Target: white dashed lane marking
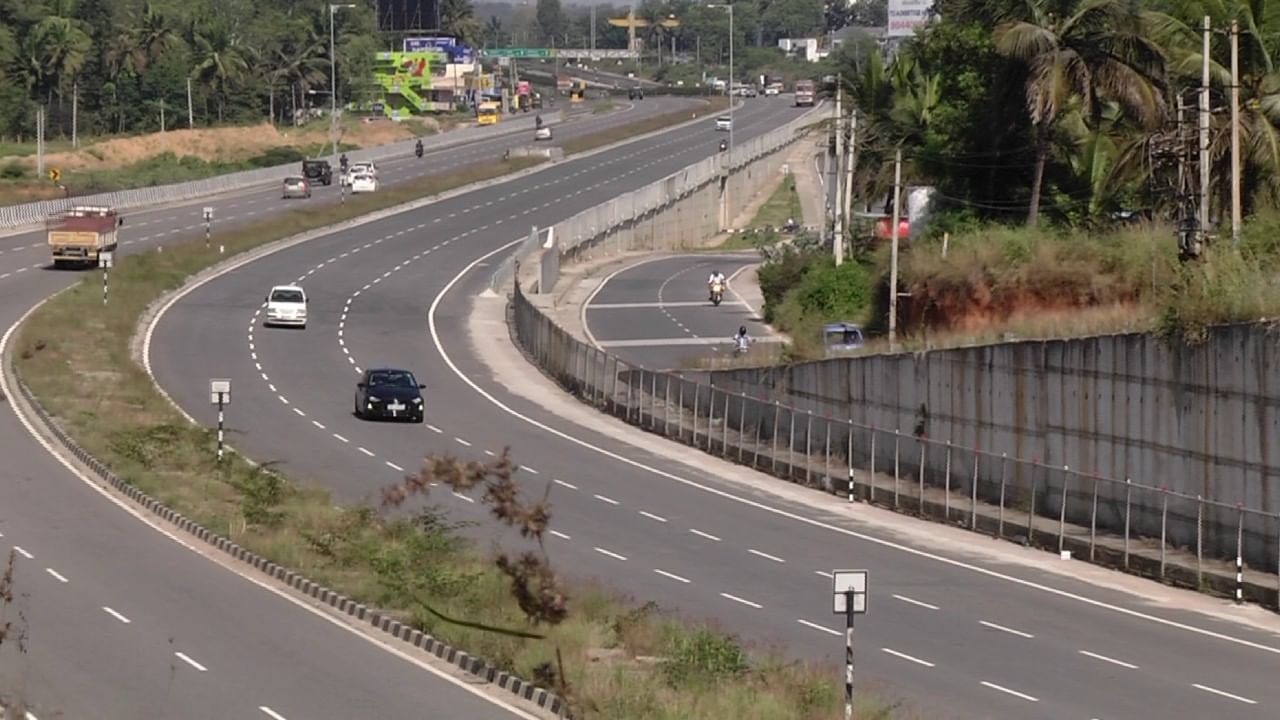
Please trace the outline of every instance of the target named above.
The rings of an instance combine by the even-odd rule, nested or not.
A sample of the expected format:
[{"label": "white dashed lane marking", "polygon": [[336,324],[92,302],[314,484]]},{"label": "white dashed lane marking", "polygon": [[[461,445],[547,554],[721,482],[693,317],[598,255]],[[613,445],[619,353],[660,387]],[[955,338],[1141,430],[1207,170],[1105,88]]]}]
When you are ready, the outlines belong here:
[{"label": "white dashed lane marking", "polygon": [[117,620],[124,624],[130,624],[131,620],[122,614],[107,606],[102,606],[102,610]]},{"label": "white dashed lane marking", "polygon": [[701,537],[717,542],[722,541],[720,537],[701,531],[697,529],[691,528],[690,532]]},{"label": "white dashed lane marking", "polygon": [[558,538],[566,540],[570,540],[571,538],[570,536],[562,532],[555,530],[549,530],[550,534]]},{"label": "white dashed lane marking", "polygon": [[201,672],[207,672],[207,668],[194,660],[182,652],[175,652],[175,656],[182,660],[195,669]]},{"label": "white dashed lane marking", "polygon": [[601,554],[618,560],[625,561],[627,560],[627,557],[599,547],[592,547],[596,552]]},{"label": "white dashed lane marking", "polygon": [[679,582],[687,584],[691,582],[690,580],[670,572],[655,568],[654,571],[657,574]]},{"label": "white dashed lane marking", "polygon": [[721,592],[720,596],[735,602],[757,609],[761,609],[762,605],[728,593]]},{"label": "white dashed lane marking", "polygon": [[51,568],[46,568],[46,572],[51,576],[60,582],[65,584],[69,582],[67,578]]}]

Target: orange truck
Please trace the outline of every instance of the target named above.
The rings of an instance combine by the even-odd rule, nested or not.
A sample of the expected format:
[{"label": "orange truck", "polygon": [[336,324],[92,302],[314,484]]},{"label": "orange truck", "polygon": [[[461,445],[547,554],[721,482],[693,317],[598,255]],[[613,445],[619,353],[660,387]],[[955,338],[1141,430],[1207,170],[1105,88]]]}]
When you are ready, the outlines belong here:
[{"label": "orange truck", "polygon": [[48,243],[55,267],[74,266],[96,266],[99,261],[99,253],[114,252],[118,246],[117,229],[124,221],[113,208],[101,206],[74,206],[68,210],[48,218],[46,222]]}]

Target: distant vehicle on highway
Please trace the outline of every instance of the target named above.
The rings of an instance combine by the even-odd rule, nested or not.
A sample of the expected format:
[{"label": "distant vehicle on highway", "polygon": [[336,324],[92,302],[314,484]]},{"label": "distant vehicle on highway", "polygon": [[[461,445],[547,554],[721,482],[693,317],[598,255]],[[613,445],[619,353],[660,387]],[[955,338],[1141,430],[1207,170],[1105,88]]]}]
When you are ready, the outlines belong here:
[{"label": "distant vehicle on highway", "polygon": [[715,127],[716,131],[730,131],[732,127],[732,120],[728,115],[718,117],[715,122]]},{"label": "distant vehicle on highway", "polygon": [[283,182],[282,199],[300,198],[309,199],[311,196],[310,186],[304,177],[297,176],[286,177]]},{"label": "distant vehicle on highway", "polygon": [[815,103],[816,86],[813,80],[803,79],[796,81],[794,88],[794,102],[796,107],[805,106],[813,106]]},{"label": "distant vehicle on highway", "polygon": [[353,174],[365,173],[371,175],[376,178],[378,175],[378,171],[376,165],[372,161],[356,162],[352,164],[349,171]]},{"label": "distant vehicle on highway", "polygon": [[501,115],[501,108],[499,102],[485,101],[480,103],[477,109],[477,125],[490,125],[498,123]]},{"label": "distant vehicle on highway", "polygon": [[776,83],[766,86],[764,93],[765,96],[776,96],[780,95],[782,88],[781,84]]},{"label": "distant vehicle on highway", "polygon": [[861,327],[855,324],[846,322],[836,322],[824,325],[822,330],[824,346],[827,352],[836,352],[857,350],[865,346],[865,337]]},{"label": "distant vehicle on highway", "polygon": [[552,140],[552,130],[550,126],[543,126],[535,130],[535,141],[545,140],[548,141]]},{"label": "distant vehicle on highway", "polygon": [[103,206],[86,206],[73,207],[62,213],[49,217],[46,222],[47,238],[55,268],[71,265],[96,266],[99,262],[99,254],[114,252],[118,245],[117,228],[123,224],[123,218],[118,216],[114,208]]},{"label": "distant vehicle on highway", "polygon": [[405,419],[418,423],[424,422],[424,403],[421,393],[425,386],[417,381],[413,374],[406,370],[390,368],[366,369],[357,384],[354,401],[354,414],[361,419]]},{"label": "distant vehicle on highway", "polygon": [[305,328],[307,321],[307,307],[309,303],[309,299],[302,287],[295,285],[280,285],[272,288],[266,299],[266,313],[263,326],[289,326]]},{"label": "distant vehicle on highway", "polygon": [[376,192],[378,188],[378,182],[376,177],[366,172],[358,173],[354,173],[350,175],[350,185],[352,193],[372,192]]},{"label": "distant vehicle on highway", "polygon": [[628,96],[629,100],[644,100],[644,92],[642,88],[634,87],[628,90]]},{"label": "distant vehicle on highway", "polygon": [[330,164],[327,160],[317,159],[315,160],[304,160],[302,164],[302,175],[308,179],[327,186],[332,185],[333,170]]}]

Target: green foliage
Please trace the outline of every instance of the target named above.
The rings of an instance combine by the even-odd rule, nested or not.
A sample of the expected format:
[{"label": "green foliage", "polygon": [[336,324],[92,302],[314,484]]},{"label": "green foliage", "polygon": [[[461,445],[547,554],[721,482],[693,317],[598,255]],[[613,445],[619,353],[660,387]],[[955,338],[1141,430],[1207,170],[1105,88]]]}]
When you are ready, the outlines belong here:
[{"label": "green foliage", "polygon": [[663,666],[664,673],[672,686],[730,680],[745,673],[748,668],[748,658],[746,652],[733,638],[704,627],[688,628],[672,625],[666,627],[666,661]]},{"label": "green foliage", "polygon": [[871,305],[871,272],[865,265],[850,260],[837,267],[832,260],[825,257],[812,263],[792,292],[801,310],[806,314],[818,316],[825,321],[848,320],[859,321]]},{"label": "green foliage", "polygon": [[811,256],[787,244],[779,252],[760,265],[757,271],[758,281],[765,301],[764,318],[766,322],[773,323],[776,318],[777,308],[782,302],[787,292],[798,285],[813,260]]}]

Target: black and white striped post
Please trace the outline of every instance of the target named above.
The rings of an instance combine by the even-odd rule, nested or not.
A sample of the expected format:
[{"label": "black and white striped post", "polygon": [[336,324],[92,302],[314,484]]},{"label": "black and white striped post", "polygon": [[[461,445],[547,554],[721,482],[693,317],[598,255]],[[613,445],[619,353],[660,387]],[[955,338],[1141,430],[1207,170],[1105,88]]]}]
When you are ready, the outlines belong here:
[{"label": "black and white striped post", "polygon": [[867,570],[836,570],[832,572],[833,582],[833,607],[835,614],[843,614],[846,622],[845,639],[846,670],[845,675],[845,720],[853,720],[854,693],[853,679],[855,666],[854,649],[854,621],[855,615],[867,613]]},{"label": "black and white striped post", "polygon": [[222,461],[224,453],[224,408],[230,403],[231,395],[231,379],[210,379],[211,404],[217,407],[218,411],[217,442],[216,457],[218,462]]},{"label": "black and white striped post", "polygon": [[209,206],[205,206],[203,209],[203,217],[205,224],[205,232],[206,248],[209,248],[211,243],[211,227],[213,216],[213,208]]},{"label": "black and white striped post", "polygon": [[1243,593],[1243,537],[1244,509],[1242,504],[1238,503],[1237,545],[1236,566],[1235,603],[1241,606],[1244,602]]},{"label": "black and white striped post", "polygon": [[103,302],[104,306],[108,304],[109,270],[113,265],[113,251],[101,251],[98,255],[98,263],[103,272]]}]

